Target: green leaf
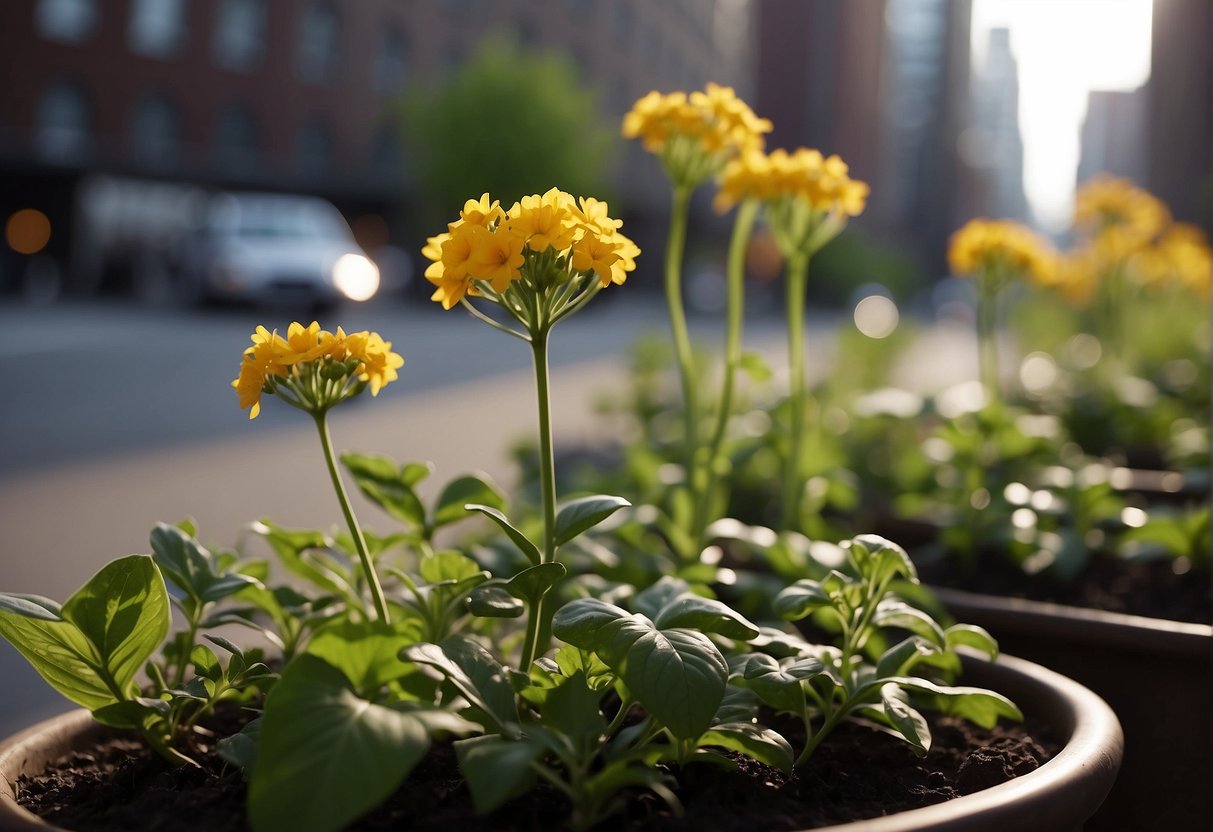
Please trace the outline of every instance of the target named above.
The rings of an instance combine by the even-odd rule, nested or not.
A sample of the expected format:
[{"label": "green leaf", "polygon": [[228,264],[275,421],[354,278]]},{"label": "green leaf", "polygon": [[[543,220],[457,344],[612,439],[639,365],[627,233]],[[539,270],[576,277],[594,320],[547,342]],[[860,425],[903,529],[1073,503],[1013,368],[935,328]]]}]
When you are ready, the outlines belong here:
[{"label": "green leaf", "polygon": [[134,555],[109,563],[60,609],[53,601],[29,595],[0,595],[0,631],[54,689],[76,704],[95,711],[130,695],[133,677],[164,640],[169,627],[170,609],[164,582],[152,559],[145,555]]},{"label": "green leaf", "polygon": [[893,599],[886,599],[878,604],[873,620],[874,625],[881,627],[893,627],[906,630],[925,639],[943,649],[946,645],[946,637],[941,627],[926,613],[901,601]]},{"label": "green leaf", "polygon": [[63,605],[62,614],[65,621],[75,625],[93,646],[99,663],[97,670],[104,679],[109,679],[118,690],[127,691],[141,667],[154,654],[166,637],[170,626],[170,606],[163,578],[152,558],[145,555],[133,555],[110,562]]},{"label": "green leaf", "polygon": [[258,718],[247,723],[241,731],[228,737],[220,739],[216,744],[216,751],[222,759],[231,764],[240,767],[247,772],[253,769],[256,758],[257,750],[259,745],[262,720]]},{"label": "green leaf", "polygon": [[443,550],[422,558],[418,567],[420,576],[429,584],[457,583],[472,577],[484,574],[477,563],[459,552],[451,550]]},{"label": "green leaf", "polygon": [[316,656],[304,655],[292,662],[267,698],[256,757],[249,782],[248,801],[249,817],[255,832],[334,832],[341,829],[390,795],[428,751],[430,739],[422,721],[416,716],[366,701],[351,690],[343,673]]},{"label": "green leaf", "polygon": [[820,607],[831,606],[833,602],[830,596],[820,582],[802,578],[781,591],[776,597],[773,603],[773,611],[786,620],[797,620],[807,616]]},{"label": "green leaf", "polygon": [[138,730],[152,725],[162,718],[168,716],[171,707],[170,702],[160,699],[137,697],[132,699],[114,703],[92,711],[92,716],[97,722],[113,728]]},{"label": "green leaf", "polygon": [[429,475],[432,469],[428,464],[408,463],[398,469],[393,460],[383,456],[374,456],[346,453],[341,455],[341,461],[354,478],[356,485],[363,494],[390,515],[417,530],[423,529],[425,522],[425,509],[413,486]]},{"label": "green leaf", "polygon": [[661,629],[676,627],[688,628],[706,633],[714,633],[733,639],[744,641],[759,636],[759,629],[742,615],[720,601],[685,592],[662,608],[655,621],[656,626]]},{"label": "green leaf", "polygon": [[505,670],[488,651],[471,641],[459,636],[452,636],[440,644],[424,643],[404,648],[401,657],[408,661],[434,668],[446,678],[460,694],[485,715],[491,724],[485,726],[508,736],[516,736],[518,719],[515,694]]},{"label": "green leaf", "polygon": [[918,636],[910,636],[887,649],[880,657],[877,662],[875,674],[877,679],[904,675],[922,658],[936,652],[937,648],[928,641]]},{"label": "green leaf", "polygon": [[578,671],[549,692],[542,706],[543,724],[576,741],[595,738],[605,732],[606,724],[599,707],[602,692],[589,687],[585,673]]},{"label": "green leaf", "polygon": [[542,557],[539,548],[519,530],[512,525],[504,513],[490,506],[472,503],[464,506],[467,511],[479,512],[496,523],[527,559],[534,565],[540,564]]},{"label": "green leaf", "polygon": [[502,584],[488,584],[475,587],[468,595],[468,608],[472,615],[479,617],[492,618],[515,618],[520,616],[524,613],[526,608],[524,603],[509,592]]},{"label": "green leaf", "polygon": [[685,579],[664,574],[659,580],[645,588],[635,595],[630,604],[634,611],[645,615],[651,619],[656,619],[664,607],[676,598],[691,591],[690,585]]},{"label": "green leaf", "polygon": [[323,627],[313,636],[305,652],[320,658],[343,673],[356,692],[365,698],[374,699],[382,686],[409,673],[411,668],[399,659],[399,654],[402,649],[416,642],[420,634],[420,623],[415,619],[407,618],[388,625],[378,621],[357,621],[343,620]]},{"label": "green leaf", "polygon": [[708,728],[724,695],[728,672],[726,663],[714,644],[703,633],[682,629],[659,630],[647,619],[596,599],[578,599],[562,607],[554,616],[552,634],[575,646],[593,651],[616,672],[649,713],[676,736],[685,739],[697,737]]},{"label": "green leaf", "polygon": [[520,572],[508,581],[505,586],[508,592],[518,598],[534,605],[557,583],[567,574],[567,569],[563,564],[556,562],[551,562],[530,567]]},{"label": "green leaf", "polygon": [[799,714],[804,705],[804,694],[802,682],[822,673],[824,663],[814,658],[787,658],[778,660],[761,652],[744,655],[740,662],[735,662],[735,683],[754,692],[766,703],[777,710]]},{"label": "green leaf", "polygon": [[196,601],[208,603],[220,600],[258,583],[255,579],[243,574],[219,569],[214,556],[184,529],[159,522],[152,531],[150,536],[153,558],[168,580]]},{"label": "green leaf", "polygon": [[1023,715],[1019,708],[1004,696],[993,691],[972,687],[938,685],[928,680],[920,678],[897,677],[888,680],[902,688],[940,696],[940,711],[962,717],[984,728],[990,728],[997,724],[998,718],[1003,717],[1022,722]]},{"label": "green leaf", "polygon": [[27,618],[56,622],[62,621],[61,608],[58,603],[50,599],[35,595],[0,593],[0,612],[7,612]]},{"label": "green leaf", "polygon": [[733,750],[786,772],[792,772],[795,756],[789,742],[776,731],[751,723],[733,723],[713,726],[699,738],[698,746],[717,746]]},{"label": "green leaf", "polygon": [[345,576],[303,557],[307,551],[324,551],[331,548],[332,541],[321,532],[310,530],[291,530],[279,527],[266,519],[252,524],[251,530],[265,539],[278,556],[283,566],[296,575],[325,590],[343,598],[350,598],[354,592]]},{"label": "green leaf", "polygon": [[595,495],[574,500],[565,504],[558,512],[555,525],[555,545],[562,545],[592,527],[600,523],[622,508],[630,506],[629,502],[623,498],[603,495]]},{"label": "green leaf", "polygon": [[991,660],[997,658],[999,651],[997,641],[983,628],[975,625],[957,624],[948,628],[944,631],[947,650],[954,650],[959,646],[966,646],[982,652]]},{"label": "green leaf", "polygon": [[465,507],[469,504],[483,505],[500,510],[505,509],[505,497],[485,474],[460,476],[446,485],[437,499],[429,525],[430,530],[464,519],[469,514]]},{"label": "green leaf", "polygon": [[509,740],[497,735],[488,735],[454,742],[461,771],[465,777],[478,814],[490,812],[509,800],[526,792],[536,780],[536,774],[531,764],[543,754],[544,748],[540,743],[527,740]]},{"label": "green leaf", "polygon": [[898,576],[917,581],[917,572],[908,555],[902,547],[880,536],[872,534],[864,534],[853,538],[848,549],[848,555],[858,566],[860,574],[867,579],[877,582]]},{"label": "green leaf", "polygon": [[746,351],[741,354],[738,367],[746,373],[752,380],[760,383],[770,380],[773,376],[772,370],[763,358],[756,352]]},{"label": "green leaf", "polygon": [[884,715],[891,727],[912,746],[918,756],[924,756],[930,749],[932,740],[929,728],[924,717],[908,703],[906,696],[896,684],[887,684],[881,687],[881,697]]}]

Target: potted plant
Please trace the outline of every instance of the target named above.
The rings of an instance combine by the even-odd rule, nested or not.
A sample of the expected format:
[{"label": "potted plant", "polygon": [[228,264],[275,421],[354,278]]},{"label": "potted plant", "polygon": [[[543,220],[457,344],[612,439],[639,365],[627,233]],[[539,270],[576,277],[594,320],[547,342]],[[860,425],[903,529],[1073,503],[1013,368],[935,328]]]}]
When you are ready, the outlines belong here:
[{"label": "potted plant", "polygon": [[[1022,663],[989,664],[997,645],[981,627],[941,624],[911,604],[917,573],[903,549],[880,536],[859,535],[815,559],[771,599],[759,624],[714,595],[728,576],[705,561],[690,573],[645,583],[612,582],[604,571],[577,569],[596,544],[588,536],[630,506],[623,498],[591,494],[557,504],[546,355],[552,328],[631,272],[638,252],[603,203],[552,189],[505,208],[485,194],[426,246],[435,298],[528,345],[534,361],[541,478],[538,517],[510,516],[502,492],[481,476],[458,477],[427,504],[415,489],[430,467],[355,454],[340,459],[363,493],[401,523],[402,530],[383,536],[365,532],[351,506],[329,432],[329,411],[393,381],[403,361],[378,334],[291,324],[285,336],[258,327],[233,386],[253,419],[268,394],[311,416],[347,528],[333,535],[258,522],[251,527],[293,579],[283,583],[265,560],[202,545],[191,523],[153,530],[150,554],[114,560],[63,604],[34,595],[0,594],[0,631],[61,694],[87,708],[100,725],[136,733],[173,772],[225,766],[230,777],[247,776],[247,818],[256,831],[344,829],[445,758],[465,785],[463,814],[500,812],[526,798],[525,818],[586,829],[624,809],[659,825],[685,808],[679,796],[745,767],[763,783],[801,770],[855,722],[926,755],[933,742],[927,709],[985,727],[1022,718],[1020,707],[1000,691],[954,683],[962,668],[1011,687],[1061,741],[1056,757],[1005,788],[958,799],[955,814],[973,825],[1011,818],[1073,829],[1100,803],[1119,762],[1120,738],[1115,718],[1095,697],[1055,675]],[[96,735],[77,714],[51,724],[40,738],[19,738],[3,752],[6,782],[57,750]],[[689,102],[717,139],[753,125],[730,91],[714,88]],[[435,543],[435,531],[470,515],[486,517],[498,536],[447,550]],[[277,650],[275,659],[210,631],[221,625],[252,627]],[[5,801],[3,822],[16,829],[36,823]],[[811,620],[814,638],[777,624]],[[928,809],[918,823],[937,824],[941,812]],[[177,606],[184,626],[170,627],[171,605]]]}]

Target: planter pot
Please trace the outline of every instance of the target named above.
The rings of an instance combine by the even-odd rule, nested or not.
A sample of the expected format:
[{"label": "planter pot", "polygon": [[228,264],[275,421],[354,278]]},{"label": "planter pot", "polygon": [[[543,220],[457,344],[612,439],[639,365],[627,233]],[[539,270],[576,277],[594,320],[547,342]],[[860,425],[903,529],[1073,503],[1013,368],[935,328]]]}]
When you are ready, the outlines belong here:
[{"label": "planter pot", "polygon": [[1065,674],[1094,691],[1113,708],[1124,729],[1126,755],[1118,779],[1104,806],[1091,819],[1086,829],[1101,832],[1140,830],[1207,830],[1213,828],[1213,627],[1023,600],[936,589],[937,598],[960,620],[987,628],[1005,650]]},{"label": "planter pot", "polygon": [[[1064,748],[1037,770],[1006,783],[938,805],[875,819],[828,828],[837,832],[950,832],[1030,829],[1034,832],[1072,832],[1080,830],[1106,797],[1117,772],[1122,754],[1122,734],[1115,715],[1099,697],[1075,682],[1052,671],[1020,659],[1005,656],[995,663],[965,658],[965,682],[999,690],[1014,699],[1027,714],[1051,726]],[[19,776],[37,774],[49,762],[75,748],[83,747],[104,733],[85,711],[76,711],[38,725],[0,745],[0,832],[46,832],[54,828],[16,805],[14,785]]]}]

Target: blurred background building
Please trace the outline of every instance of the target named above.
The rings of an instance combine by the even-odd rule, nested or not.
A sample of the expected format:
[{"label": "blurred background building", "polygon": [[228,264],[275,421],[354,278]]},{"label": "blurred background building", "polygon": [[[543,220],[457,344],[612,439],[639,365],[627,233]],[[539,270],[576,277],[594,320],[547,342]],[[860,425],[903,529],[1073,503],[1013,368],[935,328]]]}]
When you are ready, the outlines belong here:
[{"label": "blurred background building", "polygon": [[[874,184],[869,209],[854,224],[854,233],[879,243],[918,284],[943,275],[947,235],[973,215],[1009,216],[1037,222],[1057,233],[1065,204],[1043,211],[1030,185],[1042,151],[1024,114],[1040,95],[1024,86],[1028,61],[1041,59],[1014,15],[1042,17],[1048,4],[975,0],[296,0],[10,0],[0,6],[0,221],[27,207],[44,213],[47,227],[41,246],[9,241],[0,257],[0,288],[44,281],[78,292],[140,286],[138,264],[149,260],[147,238],[159,233],[163,250],[195,214],[199,198],[218,190],[270,191],[322,195],[341,208],[364,247],[416,252],[422,240],[408,219],[419,200],[419,158],[409,144],[402,99],[449,83],[494,38],[507,38],[524,51],[558,52],[593,101],[604,130],[613,136],[609,193],[641,227],[638,236],[659,240],[668,194],[654,163],[637,144],[617,140],[619,118],[649,89],[690,89],[712,80],[732,85],[776,125],[772,146],[813,146],[847,159],[853,175]],[[1168,201],[1179,218],[1213,226],[1213,2],[1199,0],[1133,0],[1148,7],[1152,25],[1149,79],[1136,90],[1090,88],[1081,140],[1074,129],[1078,180],[1102,169],[1133,177]]]}]

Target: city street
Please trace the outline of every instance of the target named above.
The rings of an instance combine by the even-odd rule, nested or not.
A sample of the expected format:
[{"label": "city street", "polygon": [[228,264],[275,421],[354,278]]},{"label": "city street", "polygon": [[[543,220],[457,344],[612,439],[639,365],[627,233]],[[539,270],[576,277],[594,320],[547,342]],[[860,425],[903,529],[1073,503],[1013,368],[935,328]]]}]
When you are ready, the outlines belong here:
[{"label": "city street", "polygon": [[[109,559],[148,550],[147,537],[153,523],[195,517],[205,543],[232,544],[244,523],[267,516],[286,526],[332,527],[341,521],[311,424],[302,414],[268,399],[259,418],[250,423],[229,386],[249,334],[258,322],[286,326],[251,308],[200,313],[116,304],[0,305],[0,368],[6,391],[0,411],[0,589],[65,599]],[[378,330],[406,360],[399,379],[374,400],[367,395],[335,412],[331,420],[336,447],[406,459],[430,459],[437,466],[431,489],[467,470],[483,470],[507,486],[514,475],[507,449],[534,432],[533,380],[526,348],[474,321],[465,312],[402,302],[347,310],[334,317],[348,329]],[[555,428],[558,442],[612,441],[593,411],[593,401],[625,381],[627,347],[646,332],[666,336],[665,307],[651,293],[608,300],[555,330],[552,348]],[[45,685],[7,643],[0,643],[0,678],[5,679],[5,699],[0,705],[0,736],[69,705],[46,689]],[[937,330],[915,350],[936,357],[928,362],[907,355],[902,379],[910,384],[939,384],[971,372],[962,358],[942,363],[937,356],[966,354],[954,347],[965,334]],[[776,315],[763,315],[747,323],[746,347],[768,354],[776,368],[782,364],[783,323]],[[809,347],[814,373],[827,365],[838,319],[810,321]],[[720,320],[702,317],[692,323],[695,338],[713,346],[720,342]],[[384,530],[392,522],[356,495],[365,524]]]}]

